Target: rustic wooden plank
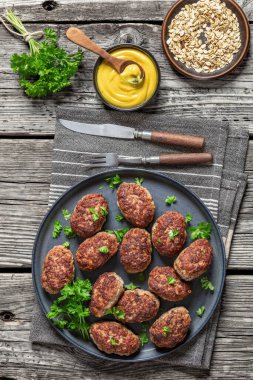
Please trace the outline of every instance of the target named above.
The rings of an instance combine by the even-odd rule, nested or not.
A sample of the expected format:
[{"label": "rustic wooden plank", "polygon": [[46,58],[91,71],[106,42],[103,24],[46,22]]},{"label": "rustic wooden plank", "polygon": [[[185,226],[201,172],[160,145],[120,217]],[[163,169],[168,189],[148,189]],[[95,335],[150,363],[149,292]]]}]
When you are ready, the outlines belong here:
[{"label": "rustic wooden plank", "polygon": [[[1,169],[0,188],[0,212],[1,216],[0,227],[0,254],[1,260],[0,267],[6,268],[11,267],[25,267],[29,268],[31,264],[31,255],[33,243],[38,227],[47,209],[52,157],[53,140],[35,139],[0,139],[0,165]],[[253,257],[252,253],[253,239],[253,208],[252,204],[253,196],[253,172],[252,168],[253,152],[253,141],[250,142],[246,166],[246,170],[249,176],[249,183],[241,209],[239,220],[233,241],[229,265],[229,269],[253,269]]]},{"label": "rustic wooden plank", "polygon": [[[7,7],[14,5],[16,10],[24,21],[46,21],[50,22],[61,21],[70,21],[74,20],[83,22],[104,20],[113,21],[159,21],[161,22],[168,10],[174,2],[173,0],[143,0],[135,1],[121,0],[116,3],[115,0],[97,0],[93,1],[85,0],[57,0],[51,1],[37,0],[33,0],[32,5],[29,0],[2,0],[1,11]],[[242,7],[249,19],[252,20],[253,10],[252,0],[245,1],[243,0],[237,0]]]},{"label": "rustic wooden plank", "polygon": [[[161,67],[162,79],[160,91],[156,101],[146,109],[146,112],[165,113],[169,116],[190,117],[221,119],[228,119],[231,125],[241,128],[248,128],[253,136],[253,79],[252,75],[253,63],[251,53],[235,72],[222,79],[205,82],[199,82],[185,78],[175,72],[169,64],[162,50],[160,39],[161,26],[152,24],[119,24],[96,24],[78,25],[84,28],[88,35],[106,47],[123,42],[133,42],[149,49],[156,57]],[[104,107],[95,94],[92,81],[92,72],[96,57],[89,52],[85,53],[85,59],[84,66],[73,81],[72,88],[46,99],[31,99],[25,96],[19,86],[17,76],[13,74],[9,66],[9,57],[14,52],[20,52],[25,50],[25,45],[21,40],[13,37],[1,26],[0,31],[0,49],[2,56],[0,72],[0,102],[1,106],[0,119],[0,135],[54,135],[55,107],[59,105],[73,107],[79,106],[84,108],[99,109]],[[60,43],[69,50],[73,50],[73,45],[63,36],[67,25],[52,25],[58,29],[61,36]],[[33,30],[39,27],[34,25],[27,25]]]},{"label": "rustic wooden plank", "polygon": [[55,349],[49,346],[36,345],[32,348],[29,339],[29,334],[33,304],[33,295],[31,274],[2,274],[0,278],[0,316],[3,311],[8,311],[12,313],[14,318],[10,321],[4,321],[0,319],[1,348],[0,353],[0,370],[1,378],[12,378],[21,380],[46,378],[47,380],[59,378],[66,379],[72,378],[79,379],[98,379],[108,380],[113,378],[118,379],[135,379],[145,376],[146,380],[156,379],[167,380],[168,378],[181,380],[202,378],[211,379],[251,379],[253,361],[252,359],[253,345],[252,335],[253,331],[253,276],[227,276],[225,291],[223,298],[222,310],[210,373],[191,369],[171,369],[167,364],[154,362],[125,365],[99,361],[91,357],[88,363],[80,362],[65,350],[59,348]]}]

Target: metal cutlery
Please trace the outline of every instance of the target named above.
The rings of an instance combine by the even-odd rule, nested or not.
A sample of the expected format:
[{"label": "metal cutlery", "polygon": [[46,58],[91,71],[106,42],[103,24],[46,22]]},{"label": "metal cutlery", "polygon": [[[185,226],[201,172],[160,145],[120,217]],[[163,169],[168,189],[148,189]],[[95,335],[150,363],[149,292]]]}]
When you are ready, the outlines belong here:
[{"label": "metal cutlery", "polygon": [[84,123],[63,119],[59,119],[60,123],[65,127],[72,131],[92,135],[114,138],[123,139],[137,139],[148,140],[152,142],[155,142],[173,145],[184,146],[199,149],[203,148],[204,144],[204,138],[199,136],[186,135],[163,132],[153,131],[139,131],[136,129],[119,125],[111,124],[96,124]]},{"label": "metal cutlery", "polygon": [[141,157],[121,156],[114,153],[103,153],[101,154],[83,154],[83,158],[82,163],[85,163],[87,167],[91,168],[100,167],[106,167],[122,165],[129,165],[133,164],[146,165],[157,165],[182,165],[201,164],[210,163],[214,160],[211,153],[193,153],[171,154],[162,154],[158,156],[145,157]]}]

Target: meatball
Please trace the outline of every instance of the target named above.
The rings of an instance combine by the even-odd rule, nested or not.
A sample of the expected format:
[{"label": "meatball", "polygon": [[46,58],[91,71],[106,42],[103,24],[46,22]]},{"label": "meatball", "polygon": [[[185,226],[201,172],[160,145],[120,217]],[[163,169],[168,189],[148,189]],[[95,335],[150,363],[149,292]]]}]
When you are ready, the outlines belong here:
[{"label": "meatball", "polygon": [[159,309],[160,303],[159,299],[154,295],[148,291],[140,289],[135,289],[133,290],[129,290],[125,291],[118,303],[118,307],[125,313],[123,322],[130,323],[139,323],[150,320],[155,317]]},{"label": "meatball", "polygon": [[123,182],[119,187],[117,193],[117,200],[118,206],[121,212],[128,221],[137,227],[144,228],[152,222],[155,212],[155,205],[151,195],[149,191],[144,187],[134,183],[127,183]]},{"label": "meatball", "polygon": [[144,229],[135,228],[129,230],[125,235],[122,241],[120,248],[120,261],[124,268],[127,273],[136,273],[143,272],[147,268],[151,261],[152,247],[150,234]]},{"label": "meatball", "polygon": [[174,263],[174,268],[181,278],[182,278],[186,281],[190,281],[200,276],[205,272],[206,272],[211,263],[212,259],[213,251],[212,247],[209,242],[205,239],[199,239],[194,241],[191,245],[182,251],[177,258]]},{"label": "meatball", "polygon": [[71,282],[74,277],[75,269],[74,267],[73,256],[70,250],[66,248],[61,245],[52,248],[48,253],[45,259],[42,272],[41,278],[41,282],[42,286],[48,293],[53,294],[57,294],[67,283]]},{"label": "meatball", "polygon": [[155,247],[159,253],[163,256],[172,257],[180,252],[186,240],[187,235],[186,232],[186,225],[185,218],[179,212],[171,211],[166,212],[157,219],[152,228],[152,242]]},{"label": "meatball", "polygon": [[99,232],[94,236],[90,238],[85,240],[78,248],[76,254],[76,261],[80,269],[86,271],[91,271],[101,267],[114,255],[115,255],[118,249],[119,244],[115,235],[104,232]]},{"label": "meatball", "polygon": [[150,339],[156,346],[161,347],[168,348],[172,348],[176,346],[184,340],[188,332],[191,322],[191,318],[188,311],[184,306],[173,308],[163,314],[154,322],[149,331],[150,335]]},{"label": "meatball", "polygon": [[91,299],[89,307],[92,314],[97,317],[102,317],[107,309],[109,309],[115,305],[124,291],[124,283],[120,276],[119,276],[114,272],[106,272],[99,276],[99,277],[96,281],[93,286]]},{"label": "meatball", "polygon": [[104,321],[106,322],[101,322],[93,323],[90,328],[90,336],[93,341],[99,350],[106,352],[108,354],[114,354],[122,356],[128,356],[134,354],[140,347],[140,342],[139,337],[130,330],[121,324],[117,322]]},{"label": "meatball", "polygon": [[187,297],[191,293],[191,289],[190,284],[183,281],[178,275],[172,267],[167,266],[165,267],[156,267],[150,272],[148,281],[149,289],[158,296],[165,300],[170,301],[174,301],[174,302],[182,300]]},{"label": "meatball", "polygon": [[106,221],[106,216],[108,213],[108,204],[105,198],[100,194],[95,193],[86,195],[80,199],[76,205],[71,217],[70,222],[71,227],[76,234],[84,239],[90,237],[94,235],[101,230],[103,226]]}]

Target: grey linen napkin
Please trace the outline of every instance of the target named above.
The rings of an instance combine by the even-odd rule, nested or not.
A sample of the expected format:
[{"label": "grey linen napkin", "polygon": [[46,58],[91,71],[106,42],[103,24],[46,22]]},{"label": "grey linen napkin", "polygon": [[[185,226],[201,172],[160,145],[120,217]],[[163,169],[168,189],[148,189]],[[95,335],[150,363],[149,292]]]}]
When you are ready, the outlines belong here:
[{"label": "grey linen napkin", "polygon": [[[61,125],[57,119],[63,118],[97,124],[102,123],[108,123],[136,127],[141,130],[157,130],[202,135],[206,138],[206,145],[205,150],[213,152],[215,159],[213,165],[203,166],[175,167],[171,168],[152,166],[152,170],[167,174],[183,183],[200,197],[208,207],[220,226],[228,257],[234,229],[240,205],[246,185],[247,177],[243,172],[248,143],[248,133],[244,131],[238,131],[229,127],[227,122],[220,122],[208,120],[170,118],[168,114],[160,115],[153,115],[142,113],[120,113],[103,110],[99,111],[85,111],[81,109],[64,109],[58,108],[53,160],[52,179],[50,188],[49,207],[67,189],[84,178],[102,171],[101,168],[89,170],[82,163],[82,152],[100,153],[105,152],[115,152],[122,155],[133,156],[137,155],[148,156],[168,152],[185,151],[185,148],[176,148],[140,141],[117,140],[101,137],[85,135],[70,131]],[[212,319],[207,326],[190,345],[171,356],[158,359],[159,362],[177,366],[208,369],[210,365],[219,315],[218,309]],[[88,365],[91,360],[90,356],[73,348],[55,332],[48,322],[36,301],[35,303],[30,340],[35,343],[60,345],[70,349],[79,358]]]}]

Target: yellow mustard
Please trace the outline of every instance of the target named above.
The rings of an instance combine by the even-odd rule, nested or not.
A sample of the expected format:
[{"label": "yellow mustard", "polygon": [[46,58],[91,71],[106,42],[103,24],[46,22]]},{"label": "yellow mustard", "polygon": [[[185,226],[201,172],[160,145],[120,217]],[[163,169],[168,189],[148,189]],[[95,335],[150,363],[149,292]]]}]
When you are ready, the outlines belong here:
[{"label": "yellow mustard", "polygon": [[132,108],[142,104],[152,97],[157,87],[158,81],[158,74],[156,66],[153,60],[148,55],[141,51],[133,48],[121,48],[110,53],[113,56],[121,59],[132,60],[140,65],[143,69],[145,73],[144,79],[138,84],[129,83],[129,79],[134,78],[138,78],[140,75],[140,68],[136,65],[128,65],[120,76],[113,67],[105,61],[101,63],[98,69],[96,78],[98,87],[103,98],[111,104],[121,108]]}]

